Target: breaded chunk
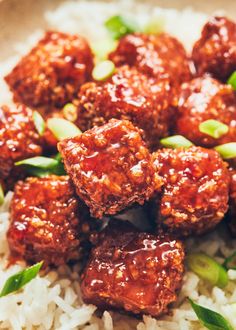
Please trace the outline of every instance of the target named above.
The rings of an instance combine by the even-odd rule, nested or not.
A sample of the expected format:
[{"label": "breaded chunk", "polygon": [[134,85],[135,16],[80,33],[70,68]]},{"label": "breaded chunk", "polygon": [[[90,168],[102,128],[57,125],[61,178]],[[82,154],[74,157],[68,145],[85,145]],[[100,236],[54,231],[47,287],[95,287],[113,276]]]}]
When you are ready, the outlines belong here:
[{"label": "breaded chunk", "polygon": [[[205,77],[197,78],[189,82],[187,82],[182,85],[179,99],[178,113],[176,123],[176,133],[183,135],[195,144],[207,147],[211,147],[230,142],[236,142],[236,94],[231,86],[222,84],[216,80],[206,75]],[[227,133],[218,138],[214,138],[204,133],[200,133],[199,126],[200,124],[209,119],[214,119],[228,125],[229,129]]]},{"label": "breaded chunk", "polygon": [[150,35],[139,33],[127,35],[120,39],[116,50],[109,55],[109,58],[114,62],[116,66],[120,66],[126,64],[130,66],[134,66],[143,73],[156,78],[165,77],[169,77],[174,84],[178,84],[182,82],[190,80],[191,75],[189,63],[184,47],[177,39],[167,34]]},{"label": "breaded chunk", "polygon": [[201,234],[208,231],[216,226],[223,218],[228,208],[229,186],[229,175],[226,163],[224,163],[217,152],[199,147],[192,147],[187,150],[181,149],[166,149],[160,150],[153,154],[157,171],[164,181],[163,190],[156,202],[157,204],[156,220],[158,225],[166,228],[170,231],[182,236]]},{"label": "breaded chunk", "polygon": [[95,217],[100,218],[105,214],[115,214],[134,203],[143,204],[161,184],[160,179],[156,173],[150,154],[141,138],[140,130],[134,127],[130,121],[112,119],[106,124],[100,127],[95,127],[74,138],[64,140],[59,143],[58,147],[63,159],[66,171],[70,176],[74,183],[78,196],[89,206],[91,214]]},{"label": "breaded chunk", "polygon": [[236,170],[232,168],[230,168],[230,189],[229,208],[229,227],[231,232],[234,237],[236,237]]},{"label": "breaded chunk", "polygon": [[229,77],[236,69],[236,23],[230,20],[225,17],[213,17],[207,22],[203,28],[201,37],[195,44],[193,48],[192,57],[196,67],[198,75],[201,75],[206,72],[210,73],[215,77],[225,82]]},{"label": "breaded chunk", "polygon": [[93,67],[93,56],[90,48],[87,42],[83,37],[57,32],[49,31],[27,55],[23,57],[15,67],[5,78],[14,95],[14,100],[33,107],[42,107],[43,111],[51,111],[52,107],[61,107],[75,96],[80,86],[90,78]]},{"label": "breaded chunk", "polygon": [[180,289],[183,276],[184,268],[183,262],[184,258],[184,250],[181,242],[172,238],[167,235],[153,235],[143,232],[139,232],[129,224],[119,222],[114,225],[109,225],[100,235],[97,246],[93,249],[86,268],[82,275],[82,292],[83,298],[86,303],[91,303],[103,309],[114,309],[123,310],[137,314],[149,314],[153,316],[158,316],[167,311],[168,305],[176,300],[176,291]]},{"label": "breaded chunk", "polygon": [[86,243],[91,227],[90,219],[87,207],[77,198],[72,184],[67,176],[56,176],[53,175],[42,178],[35,178],[29,177],[24,181],[20,181],[16,184],[13,199],[11,203],[11,220],[9,229],[7,235],[9,246],[13,257],[25,259],[28,263],[34,263],[43,260],[45,265],[60,265],[72,260],[78,260],[83,256],[84,252],[83,247]]},{"label": "breaded chunk", "polygon": [[98,83],[94,82],[87,83],[82,86],[78,96],[78,116],[77,124],[82,130],[86,130],[96,125],[102,125],[112,118],[123,119],[129,120],[144,131],[144,139],[150,147],[155,147],[158,143],[160,138],[168,135],[169,128],[173,122],[170,118],[174,114],[173,110],[174,100],[174,94],[172,90],[168,79],[162,79],[158,80],[148,77],[142,73],[138,72],[136,68],[130,68],[127,66],[122,66],[116,70],[112,77],[105,82]]}]

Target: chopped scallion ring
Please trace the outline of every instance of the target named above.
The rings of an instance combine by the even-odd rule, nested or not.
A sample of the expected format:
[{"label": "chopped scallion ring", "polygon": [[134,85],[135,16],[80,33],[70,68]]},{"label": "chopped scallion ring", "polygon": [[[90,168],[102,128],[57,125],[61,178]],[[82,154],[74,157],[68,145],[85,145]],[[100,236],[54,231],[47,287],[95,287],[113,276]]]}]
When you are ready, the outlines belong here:
[{"label": "chopped scallion ring", "polygon": [[92,72],[92,75],[93,79],[99,81],[103,81],[110,77],[114,73],[115,69],[115,66],[113,62],[108,60],[105,60],[105,61],[98,63],[94,68]]},{"label": "chopped scallion ring", "polygon": [[67,138],[71,138],[81,134],[81,132],[78,127],[71,122],[67,120],[60,118],[51,118],[47,120],[47,125],[54,135],[59,141]]},{"label": "chopped scallion ring", "polygon": [[42,136],[45,130],[45,122],[43,118],[39,112],[35,111],[34,110],[33,115],[34,124],[39,134],[40,135]]},{"label": "chopped scallion ring", "polygon": [[99,59],[101,61],[106,60],[110,52],[114,51],[117,45],[117,41],[116,41],[112,39],[108,39],[106,40],[99,41],[97,42],[92,44],[92,49],[98,60]]},{"label": "chopped scallion ring", "polygon": [[71,122],[75,122],[77,119],[77,110],[76,106],[72,103],[68,103],[64,106],[62,111],[65,118],[67,120]]},{"label": "chopped scallion ring", "polygon": [[118,39],[127,34],[139,31],[140,30],[138,24],[133,20],[123,16],[117,15],[110,17],[105,23],[105,26],[110,33],[111,35],[114,39]]},{"label": "chopped scallion ring", "polygon": [[51,169],[58,165],[58,161],[56,159],[40,156],[36,157],[35,157],[22,160],[15,163],[16,166],[25,165],[35,167],[46,170]]},{"label": "chopped scallion ring", "polygon": [[217,139],[224,135],[228,133],[229,129],[229,127],[223,123],[219,121],[212,119],[210,119],[203,122],[199,125],[199,130],[200,132],[208,135],[216,139]]},{"label": "chopped scallion ring", "polygon": [[231,159],[236,157],[236,142],[231,142],[229,143],[223,144],[215,147],[214,149],[220,154],[223,159]]},{"label": "chopped scallion ring", "polygon": [[236,89],[236,71],[234,71],[229,78],[227,82],[227,84],[230,84],[235,91]]},{"label": "chopped scallion ring", "polygon": [[201,278],[209,283],[214,286],[219,286],[217,287],[224,288],[228,283],[228,277],[227,272],[224,267],[223,267],[215,261],[215,260],[203,253],[195,253],[188,256],[187,257],[187,264],[190,270],[191,270],[195,273]]},{"label": "chopped scallion ring", "polygon": [[4,193],[1,183],[0,186],[0,207],[4,202]]},{"label": "chopped scallion ring", "polygon": [[173,148],[173,149],[182,147],[184,148],[188,148],[194,145],[193,144],[193,143],[184,137],[185,136],[179,135],[173,135],[175,136],[170,136],[166,138],[161,139],[160,142],[164,147]]}]

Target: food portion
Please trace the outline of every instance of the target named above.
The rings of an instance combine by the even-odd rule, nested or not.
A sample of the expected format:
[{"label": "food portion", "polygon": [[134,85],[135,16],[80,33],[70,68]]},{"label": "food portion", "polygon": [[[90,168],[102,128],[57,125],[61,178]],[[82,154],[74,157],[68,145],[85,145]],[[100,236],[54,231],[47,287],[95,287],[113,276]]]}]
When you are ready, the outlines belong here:
[{"label": "food portion", "polygon": [[229,205],[229,216],[228,214],[229,220],[229,226],[231,234],[235,237],[236,235],[236,169],[230,168],[230,186]]},{"label": "food portion", "polygon": [[184,249],[181,242],[162,234],[156,235],[143,232],[139,232],[129,224],[123,222],[121,225],[119,221],[115,224],[111,223],[105,230],[100,233],[96,247],[92,250],[90,259],[86,268],[82,275],[82,292],[85,302],[94,304],[103,309],[107,308],[122,309],[135,314],[145,313],[156,317],[167,311],[168,305],[176,300],[176,294],[178,289],[180,289],[184,270]]},{"label": "food portion", "polygon": [[156,220],[158,225],[180,236],[195,235],[204,233],[214,228],[223,218],[228,208],[229,182],[229,175],[226,163],[224,163],[216,151],[206,149],[199,147],[192,147],[187,150],[181,149],[163,149],[153,154],[156,170],[163,179],[164,183],[162,187],[162,191],[159,195],[156,202],[157,203]]},{"label": "food portion", "polygon": [[16,184],[13,198],[11,204],[11,213],[10,226],[7,235],[9,245],[13,259],[24,259],[31,264],[43,260],[45,265],[60,265],[80,259],[89,251],[88,239],[92,228],[96,228],[94,220],[90,220],[89,214],[85,205],[77,198],[72,184],[67,176],[56,176],[52,175],[42,178],[35,178],[29,177],[24,181],[20,181]]},{"label": "food portion", "polygon": [[115,214],[135,203],[143,204],[145,200],[149,199],[153,192],[160,187],[162,183],[155,169],[149,152],[141,137],[140,130],[132,125],[129,121],[112,119],[106,124],[100,127],[95,127],[74,138],[61,141],[58,146],[60,152],[64,161],[65,167],[75,185],[77,194],[87,204],[90,209],[91,214],[95,217],[100,218],[105,214]]},{"label": "food portion", "polygon": [[192,57],[197,70],[198,75],[201,75],[205,73],[209,73],[219,80],[226,81],[230,76],[236,69],[236,23],[232,21],[225,17],[214,17],[208,22],[207,22],[203,28],[201,37],[195,44],[193,48]]}]

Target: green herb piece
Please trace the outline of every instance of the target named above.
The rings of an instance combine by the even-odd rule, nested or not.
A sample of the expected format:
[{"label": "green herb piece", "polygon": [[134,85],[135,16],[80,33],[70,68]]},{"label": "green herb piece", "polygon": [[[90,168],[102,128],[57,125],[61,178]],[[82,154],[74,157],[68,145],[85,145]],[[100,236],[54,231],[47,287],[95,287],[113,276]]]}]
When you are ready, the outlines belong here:
[{"label": "green herb piece", "polygon": [[76,106],[72,103],[68,103],[64,106],[62,111],[65,118],[67,120],[71,122],[75,122],[77,119],[77,110]]},{"label": "green herb piece", "polygon": [[200,322],[208,329],[211,330],[233,330],[233,328],[229,322],[220,314],[216,312],[197,304],[194,302],[189,298],[189,301]]},{"label": "green herb piece", "polygon": [[4,193],[1,183],[0,186],[0,207],[4,202]]},{"label": "green herb piece", "polygon": [[234,71],[229,78],[227,82],[227,84],[230,84],[235,91],[236,89],[236,71]]},{"label": "green herb piece", "polygon": [[58,165],[58,161],[52,158],[45,157],[41,156],[37,156],[37,157],[30,158],[19,161],[15,163],[16,166],[25,165],[35,167],[42,169],[47,170],[51,169]]},{"label": "green herb piece", "polygon": [[0,297],[2,297],[19,290],[37,276],[38,273],[42,266],[43,262],[40,262],[15,274],[8,278],[4,285],[2,290],[0,294]]},{"label": "green herb piece", "polygon": [[220,154],[223,159],[231,159],[236,157],[236,142],[231,142],[229,143],[223,144],[215,147],[214,149]]},{"label": "green herb piece", "polygon": [[140,31],[138,24],[133,20],[123,16],[119,15],[115,15],[110,18],[105,22],[105,26],[111,35],[113,39],[117,40],[118,39],[127,34],[132,33],[139,31]]},{"label": "green herb piece", "polygon": [[92,72],[92,76],[94,80],[101,81],[103,81],[109,78],[113,74],[115,70],[115,66],[113,62],[108,60],[105,60],[105,61],[98,63],[94,68]]},{"label": "green herb piece", "polygon": [[92,49],[98,60],[99,59],[101,61],[106,60],[108,56],[108,54],[115,50],[115,49],[117,45],[117,41],[110,39],[106,39],[108,40],[103,40],[96,42],[92,44]]},{"label": "green herb piece", "polygon": [[229,129],[229,127],[219,121],[212,119],[202,122],[199,126],[199,130],[200,132],[208,135],[216,139],[220,138],[222,136],[228,133]]},{"label": "green herb piece", "polygon": [[164,31],[165,27],[165,22],[166,22],[164,17],[162,16],[153,16],[148,22],[144,28],[144,32],[148,34],[158,34]]},{"label": "green herb piece", "polygon": [[173,135],[175,136],[170,136],[166,138],[161,139],[160,142],[164,147],[173,148],[173,149],[182,147],[184,148],[188,148],[194,145],[193,144],[193,143],[184,137],[185,136],[179,135]]},{"label": "green herb piece", "polygon": [[228,271],[228,269],[232,269],[236,270],[236,251],[227,258],[225,260],[222,266],[226,268]]},{"label": "green herb piece", "polygon": [[217,287],[224,288],[228,283],[228,276],[227,272],[224,267],[218,263],[213,259],[205,254],[201,253],[195,253],[187,256],[187,264],[190,270],[191,270],[195,273],[201,278],[209,283],[214,286],[219,286]]},{"label": "green herb piece", "polygon": [[77,126],[71,122],[67,120],[60,118],[49,118],[47,122],[48,127],[59,141],[67,138],[71,138],[81,134],[81,132]]},{"label": "green herb piece", "polygon": [[35,111],[33,113],[33,118],[34,124],[39,134],[40,135],[42,136],[45,130],[45,122],[43,118],[39,112]]}]

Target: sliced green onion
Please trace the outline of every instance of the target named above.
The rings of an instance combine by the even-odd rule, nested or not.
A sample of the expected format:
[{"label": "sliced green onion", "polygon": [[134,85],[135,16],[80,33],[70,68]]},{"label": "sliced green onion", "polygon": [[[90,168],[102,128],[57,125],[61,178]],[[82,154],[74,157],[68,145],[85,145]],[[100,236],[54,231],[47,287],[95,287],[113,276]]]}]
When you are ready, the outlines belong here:
[{"label": "sliced green onion", "polygon": [[47,125],[50,130],[51,130],[54,135],[59,141],[67,138],[71,138],[81,134],[81,132],[78,127],[71,122],[67,120],[60,118],[50,118],[49,120],[48,118]]},{"label": "sliced green onion", "polygon": [[64,106],[62,111],[65,118],[67,120],[71,122],[75,122],[77,119],[77,110],[76,106],[72,103],[69,103]]},{"label": "sliced green onion", "polygon": [[39,112],[35,111],[34,110],[33,115],[34,124],[39,134],[40,135],[42,136],[45,130],[45,122],[43,118]]},{"label": "sliced green onion", "polygon": [[36,277],[40,270],[42,266],[43,262],[40,262],[36,264],[19,272],[12,276],[7,279],[0,294],[0,297],[2,297],[19,290],[20,289],[29,282]]},{"label": "sliced green onion", "polygon": [[105,60],[105,61],[98,63],[94,68],[92,72],[92,75],[93,79],[99,81],[103,81],[110,77],[114,73],[115,69],[115,66],[113,62],[108,60]]},{"label": "sliced green onion", "polygon": [[118,39],[127,34],[135,32],[140,30],[138,24],[133,20],[123,16],[119,15],[115,15],[110,18],[105,22],[105,26],[111,35],[114,40]]},{"label": "sliced green onion", "polygon": [[220,138],[222,136],[228,133],[229,129],[229,127],[223,123],[222,123],[219,121],[212,119],[202,122],[199,126],[199,130],[200,132],[208,135],[216,139]]},{"label": "sliced green onion", "polygon": [[187,257],[187,264],[190,270],[191,270],[201,278],[209,283],[214,286],[217,286],[221,288],[225,287],[228,283],[228,276],[227,272],[224,267],[223,267],[219,264],[213,259],[205,254],[201,253],[195,253],[188,256]]},{"label": "sliced green onion", "polygon": [[194,145],[193,144],[193,143],[184,137],[185,136],[179,135],[176,135],[161,139],[160,142],[163,146],[175,149],[176,148],[181,148],[179,147],[188,148]]},{"label": "sliced green onion", "polygon": [[230,84],[235,91],[236,89],[236,71],[234,71],[229,78],[227,82],[227,84]]},{"label": "sliced green onion", "polygon": [[106,39],[108,40],[104,40],[96,42],[92,44],[92,49],[98,60],[99,59],[101,61],[106,60],[110,52],[114,51],[117,45],[117,41],[110,39]]},{"label": "sliced green onion", "polygon": [[225,260],[222,266],[226,268],[228,271],[228,269],[232,269],[236,270],[236,251],[227,258]]},{"label": "sliced green onion", "polygon": [[229,322],[220,314],[216,312],[197,304],[194,302],[189,298],[189,301],[200,322],[201,322],[203,326],[210,330],[233,330],[233,328]]},{"label": "sliced green onion", "polygon": [[4,202],[4,193],[1,183],[0,186],[0,207]]},{"label": "sliced green onion", "polygon": [[229,143],[223,144],[215,147],[214,149],[220,154],[223,159],[231,159],[236,157],[236,142],[231,142]]},{"label": "sliced green onion", "polygon": [[148,22],[144,28],[144,32],[148,34],[158,34],[164,31],[165,27],[166,20],[165,19],[163,16],[153,16]]},{"label": "sliced green onion", "polygon": [[35,157],[22,160],[15,163],[16,166],[24,165],[31,166],[46,170],[51,169],[58,165],[58,161],[52,158],[51,158],[40,156],[36,157]]}]

